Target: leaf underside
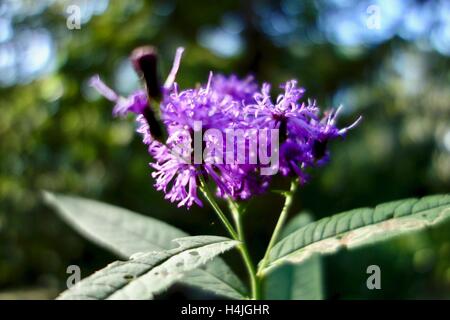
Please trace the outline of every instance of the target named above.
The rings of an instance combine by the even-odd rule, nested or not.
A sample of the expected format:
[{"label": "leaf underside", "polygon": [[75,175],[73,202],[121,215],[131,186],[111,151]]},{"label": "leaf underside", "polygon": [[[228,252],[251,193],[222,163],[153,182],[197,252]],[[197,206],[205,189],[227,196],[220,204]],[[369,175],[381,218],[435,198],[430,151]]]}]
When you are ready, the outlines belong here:
[{"label": "leaf underside", "polygon": [[61,294],[57,299],[93,299],[97,300],[110,299],[152,299],[155,294],[162,292],[182,277],[184,273],[202,266],[216,256],[236,246],[238,242],[227,238],[212,236],[196,236],[177,239],[174,241],[179,244],[177,248],[165,251],[157,251],[135,254],[127,261],[116,261],[81,281],[71,288]]},{"label": "leaf underside", "polygon": [[[48,203],[55,208],[62,218],[84,236],[93,242],[113,252],[123,259],[127,259],[134,254],[142,252],[167,250],[174,248],[174,239],[188,236],[188,234],[176,228],[156,219],[133,212],[129,210],[92,200],[77,197],[54,194],[46,192],[44,197]],[[186,272],[178,282],[204,290],[212,292],[218,295],[233,299],[245,299],[246,288],[242,282],[222,259],[218,257],[201,268]]]},{"label": "leaf underside", "polygon": [[350,249],[372,244],[379,241],[385,240],[404,233],[422,229],[442,223],[450,218],[450,195],[437,195],[416,199],[407,199],[380,204],[374,208],[364,208],[356,209],[319,220],[301,228],[287,236],[274,246],[269,257],[269,265],[265,268],[264,273],[283,263],[300,263],[315,254],[331,254],[342,248]]}]

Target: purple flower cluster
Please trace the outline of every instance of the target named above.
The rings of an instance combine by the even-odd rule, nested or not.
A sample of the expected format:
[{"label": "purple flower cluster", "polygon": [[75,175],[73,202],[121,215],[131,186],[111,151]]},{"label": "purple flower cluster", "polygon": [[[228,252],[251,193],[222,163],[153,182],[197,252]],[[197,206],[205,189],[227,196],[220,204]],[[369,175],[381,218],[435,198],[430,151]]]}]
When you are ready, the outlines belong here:
[{"label": "purple flower cluster", "polygon": [[254,95],[254,102],[243,106],[247,121],[260,128],[275,128],[279,129],[282,142],[280,148],[280,171],[284,176],[297,175],[302,183],[306,180],[305,168],[325,163],[330,156],[326,146],[330,140],[345,136],[346,132],[354,127],[362,120],[361,116],[351,125],[342,129],[338,129],[335,124],[340,108],[333,110],[324,116],[320,117],[320,110],[315,101],[300,102],[305,90],[297,86],[297,80],[289,80],[280,87],[285,91],[278,95],[274,103],[270,93],[270,84],[264,83],[260,92]]},{"label": "purple flower cluster", "polygon": [[[141,71],[147,82],[147,90],[138,90],[127,98],[121,97],[108,87],[96,75],[90,83],[103,95],[116,104],[113,110],[114,116],[124,116],[129,113],[135,113],[139,130],[154,162],[149,164],[154,170],[152,174],[157,189],[165,193],[165,198],[182,206],[202,205],[198,195],[200,176],[206,180],[212,180],[217,187],[217,194],[222,197],[230,197],[236,200],[244,200],[267,190],[272,176],[261,174],[262,165],[257,163],[224,162],[219,159],[206,159],[198,164],[192,157],[192,147],[195,133],[200,129],[195,126],[200,122],[202,126],[201,130],[215,129],[224,134],[228,130],[264,130],[277,129],[279,134],[279,172],[285,176],[297,176],[303,183],[306,179],[305,169],[324,163],[328,158],[327,143],[331,140],[344,136],[348,130],[356,126],[360,118],[350,126],[343,129],[337,128],[335,123],[339,110],[329,112],[322,117],[319,109],[313,101],[301,102],[305,90],[297,86],[297,81],[291,80],[281,86],[282,92],[275,99],[271,97],[269,84],[265,83],[260,87],[252,77],[241,79],[234,75],[228,76],[210,74],[207,82],[195,88],[181,90],[175,81],[184,49],[178,48],[172,69],[157,98],[148,88],[150,78],[154,79],[155,75],[147,76],[137,62],[143,56],[133,57],[138,73]],[[221,148],[222,152],[210,154],[211,158],[219,158],[242,149],[236,148],[229,149],[228,145]],[[215,142],[213,137],[205,137],[203,143],[206,148],[214,146]],[[159,136],[160,130],[155,127],[161,125],[165,134],[164,138]],[[145,57],[145,61],[154,61],[153,56]],[[159,101],[159,109],[153,106]],[[155,50],[146,50],[154,55]],[[152,66],[151,74],[157,70]],[[233,159],[238,157],[232,153]],[[243,146],[246,150],[249,144]]]}]

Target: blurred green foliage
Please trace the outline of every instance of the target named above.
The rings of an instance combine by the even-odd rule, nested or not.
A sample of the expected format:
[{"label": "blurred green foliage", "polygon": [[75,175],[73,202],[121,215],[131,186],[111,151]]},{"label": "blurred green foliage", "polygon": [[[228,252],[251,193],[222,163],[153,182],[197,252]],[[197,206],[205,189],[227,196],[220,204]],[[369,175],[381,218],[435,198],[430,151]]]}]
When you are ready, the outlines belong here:
[{"label": "blurred green foliage", "polygon": [[[311,172],[312,181],[298,192],[296,210],[307,209],[318,217],[361,206],[371,206],[381,202],[402,198],[450,191],[450,59],[433,50],[422,50],[414,43],[395,37],[377,45],[345,47],[329,41],[315,42],[294,34],[289,42],[280,44],[260,27],[259,7],[279,10],[279,4],[268,1],[233,1],[218,3],[202,0],[194,2],[176,1],[111,1],[104,12],[95,14],[82,24],[80,30],[69,30],[66,26],[65,8],[71,1],[50,1],[40,12],[12,18],[13,30],[45,28],[52,36],[54,48],[51,58],[52,67],[46,72],[0,88],[0,288],[7,290],[26,287],[46,288],[52,292],[64,287],[67,265],[80,264],[84,277],[113,259],[109,254],[90,244],[63,223],[40,200],[41,189],[85,196],[122,206],[164,220],[193,234],[219,234],[224,232],[208,209],[192,209],[188,212],[165,202],[162,195],[153,189],[148,164],[149,158],[139,136],[135,135],[133,121],[112,120],[110,103],[102,99],[86,85],[89,77],[97,73],[125,95],[138,86],[138,81],[130,72],[127,56],[135,46],[151,43],[159,48],[163,75],[167,73],[176,46],[186,46],[186,52],[178,78],[181,86],[191,86],[206,79],[209,70],[223,73],[254,74],[258,80],[276,83],[295,77],[307,90],[307,97],[317,97],[320,106],[329,107],[344,103],[346,111],[340,123],[349,123],[362,113],[364,122],[344,140],[332,144],[332,159],[329,165]],[[450,225],[349,254],[344,252],[326,260],[327,298],[450,298]],[[253,200],[246,227],[256,257],[261,255],[279,210],[280,200],[275,194]],[[202,36],[206,28],[218,26],[231,15],[240,19],[240,50],[224,56],[205,45]],[[365,288],[366,269],[369,264],[379,264],[382,271],[382,291],[372,292]],[[296,18],[306,26],[315,26],[319,8],[310,1]]]}]

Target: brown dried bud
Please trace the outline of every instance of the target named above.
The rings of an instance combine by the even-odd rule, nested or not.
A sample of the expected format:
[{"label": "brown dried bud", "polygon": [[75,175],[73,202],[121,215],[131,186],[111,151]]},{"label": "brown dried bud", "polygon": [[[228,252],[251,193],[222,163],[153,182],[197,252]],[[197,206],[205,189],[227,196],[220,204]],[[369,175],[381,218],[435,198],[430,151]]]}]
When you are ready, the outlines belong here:
[{"label": "brown dried bud", "polygon": [[146,107],[148,108],[145,108],[142,114],[146,120],[148,125],[149,125],[149,129],[151,136],[157,140],[160,140],[163,136],[163,132],[161,126],[161,124],[156,117],[153,111],[150,107]]},{"label": "brown dried bud", "polygon": [[134,49],[130,57],[135,70],[145,81],[147,92],[149,97],[155,99],[159,99],[161,95],[161,89],[158,75],[158,71],[157,65],[158,61],[157,52],[156,48],[149,46],[142,46]]}]

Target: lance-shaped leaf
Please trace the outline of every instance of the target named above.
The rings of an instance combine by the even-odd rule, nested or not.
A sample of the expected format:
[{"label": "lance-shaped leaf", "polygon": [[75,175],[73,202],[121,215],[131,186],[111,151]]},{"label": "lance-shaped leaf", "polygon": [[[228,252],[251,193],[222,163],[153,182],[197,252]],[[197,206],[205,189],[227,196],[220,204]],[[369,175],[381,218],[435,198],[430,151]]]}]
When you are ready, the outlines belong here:
[{"label": "lance-shaped leaf", "polygon": [[[176,228],[156,219],[133,212],[129,210],[96,201],[78,197],[61,195],[45,192],[45,200],[56,209],[60,216],[85,237],[125,259],[139,252],[158,251],[174,248],[174,239],[188,236],[188,234]],[[222,296],[234,299],[243,299],[246,291],[245,287],[241,281],[222,259],[216,258],[201,269],[193,270],[185,274],[179,282],[185,284],[209,291]]]},{"label": "lance-shaped leaf", "polygon": [[314,221],[313,217],[311,213],[307,211],[302,211],[294,216],[291,220],[289,220],[285,227],[283,229],[280,236],[280,240],[286,237],[292,233],[296,231]]},{"label": "lance-shaped leaf", "polygon": [[201,268],[195,269],[185,274],[179,283],[184,284],[204,290],[209,291],[223,297],[233,299],[247,299],[247,289],[243,283],[224,261],[221,258],[217,257],[215,259],[205,265]]},{"label": "lance-shaped leaf", "polygon": [[154,251],[174,248],[175,244],[172,240],[188,236],[186,233],[159,220],[133,212],[129,210],[93,200],[70,196],[49,193],[45,192],[45,199],[47,203],[54,207],[64,220],[86,238],[123,257],[128,258],[133,254],[140,252]]},{"label": "lance-shaped leaf", "polygon": [[300,264],[296,264],[288,262],[278,266],[271,270],[267,277],[265,287],[265,299],[274,300],[320,300],[324,299],[323,285],[323,281],[321,257],[316,255],[308,259]]},{"label": "lance-shaped leaf", "polygon": [[380,204],[374,208],[361,208],[342,213],[311,223],[292,233],[274,246],[270,253],[268,266],[262,272],[267,272],[272,268],[285,262],[300,263],[314,254],[331,254],[344,247],[350,249],[371,244],[378,241],[385,240],[404,233],[422,229],[444,222],[450,218],[450,195],[437,195],[416,199],[407,199]]},{"label": "lance-shaped leaf", "polygon": [[[323,282],[322,259],[320,256],[316,255],[299,264],[287,263],[283,264],[275,268],[268,274],[265,284],[265,298],[272,300],[320,300],[324,298]],[[313,221],[312,215],[306,212],[301,212],[294,217],[284,228],[281,235],[282,239]]]},{"label": "lance-shaped leaf", "polygon": [[236,246],[239,242],[228,238],[212,236],[194,236],[174,240],[179,247],[169,250],[134,254],[128,261],[117,261],[98,271],[92,275],[84,279],[77,284],[60,295],[59,299],[152,299],[154,295],[165,290],[182,277],[184,273],[204,265],[214,257]]}]

